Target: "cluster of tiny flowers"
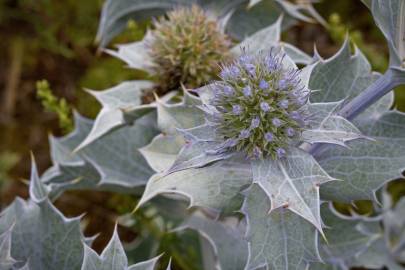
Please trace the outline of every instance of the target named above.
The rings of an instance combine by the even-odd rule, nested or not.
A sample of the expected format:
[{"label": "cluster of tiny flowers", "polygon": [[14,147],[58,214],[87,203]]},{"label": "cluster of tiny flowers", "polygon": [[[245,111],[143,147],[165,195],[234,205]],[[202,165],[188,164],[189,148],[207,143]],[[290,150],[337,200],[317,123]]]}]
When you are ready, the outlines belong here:
[{"label": "cluster of tiny flowers", "polygon": [[231,149],[245,153],[248,157],[254,159],[268,157],[275,159],[283,158],[287,153],[287,146],[298,141],[302,131],[306,124],[306,113],[305,106],[308,100],[309,90],[303,87],[299,78],[299,69],[284,68],[282,64],[284,56],[280,53],[269,52],[271,53],[254,56],[244,54],[232,64],[223,67],[220,76],[222,80],[213,84],[213,97],[210,101],[210,105],[215,109],[215,117],[209,119],[215,127],[218,135],[223,139],[223,143],[216,151],[226,151]]}]

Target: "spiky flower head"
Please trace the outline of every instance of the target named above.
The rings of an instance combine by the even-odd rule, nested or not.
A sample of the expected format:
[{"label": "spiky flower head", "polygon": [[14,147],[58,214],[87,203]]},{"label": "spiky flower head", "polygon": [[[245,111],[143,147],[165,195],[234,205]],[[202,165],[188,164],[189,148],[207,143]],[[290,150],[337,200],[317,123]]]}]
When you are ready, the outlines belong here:
[{"label": "spiky flower head", "polygon": [[188,88],[196,88],[217,77],[219,69],[219,63],[226,60],[230,55],[229,51],[231,44],[230,40],[221,30],[217,21],[211,18],[199,7],[195,5],[191,7],[182,7],[168,13],[167,17],[163,17],[153,22],[154,29],[148,44],[149,44],[150,54],[154,63],[154,70],[160,83],[159,84],[163,91],[173,90],[178,88],[183,84]]},{"label": "spiky flower head", "polygon": [[271,52],[267,54],[261,53],[256,56],[252,56],[245,53],[233,63],[223,67],[220,76],[222,80],[215,83],[212,90],[214,94],[209,103],[216,113],[210,120],[216,128],[216,133],[223,139],[222,150],[228,150],[232,149],[243,152],[250,158],[270,157],[274,159],[285,157],[288,145],[296,143],[306,123],[306,104],[308,100],[309,91],[301,83],[298,69],[285,67],[283,63],[283,55],[279,52]]}]

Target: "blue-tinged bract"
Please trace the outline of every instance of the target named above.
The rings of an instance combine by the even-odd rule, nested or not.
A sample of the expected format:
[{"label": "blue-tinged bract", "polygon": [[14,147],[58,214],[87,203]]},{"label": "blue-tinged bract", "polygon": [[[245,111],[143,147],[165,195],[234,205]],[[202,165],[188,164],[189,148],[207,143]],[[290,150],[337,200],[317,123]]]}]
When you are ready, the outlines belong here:
[{"label": "blue-tinged bract", "polygon": [[232,150],[245,153],[250,158],[261,158],[270,157],[274,159],[285,157],[288,145],[297,143],[301,133],[306,124],[305,120],[307,116],[306,109],[309,92],[301,82],[298,69],[284,66],[283,61],[285,56],[279,52],[272,51],[268,53],[261,53],[255,56],[248,55],[244,52],[242,56],[231,64],[222,67],[220,75],[222,80],[212,84],[213,96],[209,102],[210,107],[215,111],[215,116],[209,119],[216,129],[216,133],[225,141],[217,151],[225,151]]}]

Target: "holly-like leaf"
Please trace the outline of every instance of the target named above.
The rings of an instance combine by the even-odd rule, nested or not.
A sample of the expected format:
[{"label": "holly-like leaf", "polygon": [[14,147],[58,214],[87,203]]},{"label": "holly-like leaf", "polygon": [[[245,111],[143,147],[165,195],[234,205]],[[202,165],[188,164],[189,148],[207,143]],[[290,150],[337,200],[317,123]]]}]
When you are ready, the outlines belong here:
[{"label": "holly-like leaf", "polygon": [[171,135],[159,134],[153,139],[151,143],[144,147],[139,150],[147,161],[151,168],[158,172],[163,172],[168,170],[172,166],[176,159],[177,155],[181,149],[185,142],[182,136],[178,135]]},{"label": "holly-like leaf", "polygon": [[125,126],[114,132],[104,136],[87,147],[77,152],[72,152],[85,136],[86,137],[92,125],[92,121],[84,118],[76,114],[76,129],[70,134],[61,138],[51,140],[51,144],[54,167],[48,170],[42,178],[43,181],[53,189],[52,193],[58,193],[67,189],[86,189],[91,188],[105,190],[114,190],[122,192],[138,192],[134,189],[127,188],[136,188],[145,185],[150,176],[154,173],[138,150],[140,148],[148,144],[158,132],[156,128],[156,115],[153,113],[144,116],[139,119],[131,126]]},{"label": "holly-like leaf", "polygon": [[184,102],[177,104],[165,104],[159,101],[157,102],[158,120],[158,125],[162,132],[169,134],[176,134],[178,129],[186,129],[198,126],[204,124],[205,121],[203,112],[195,106],[187,104]]},{"label": "holly-like leaf", "polygon": [[[319,90],[312,93],[310,98],[312,102],[335,102],[345,100],[350,100],[364,90],[380,77],[380,75],[371,71],[371,66],[365,57],[359,49],[355,47],[355,52],[352,56],[349,40],[346,40],[342,47],[332,58],[325,60],[321,59],[311,74],[309,85],[310,89]],[[361,122],[369,122],[373,119],[378,119],[379,116],[391,107],[393,98],[393,94],[389,93],[357,117],[355,124]]]},{"label": "holly-like leaf", "polygon": [[31,200],[26,202],[21,199],[17,198],[12,204],[1,213],[0,224],[0,234],[7,230],[13,225],[11,236],[12,245],[11,256],[20,263],[16,265],[22,267],[28,260],[30,269],[80,269],[83,255],[83,249],[82,242],[83,236],[80,230],[80,218],[67,219],[47,200],[36,203]]},{"label": "holly-like leaf", "polygon": [[215,253],[215,259],[216,259],[208,269],[214,269],[218,263],[221,270],[244,270],[247,262],[248,251],[248,244],[241,233],[235,225],[231,223],[231,220],[222,222],[211,220],[201,215],[194,214],[194,215],[187,219],[186,222],[178,229],[192,229],[198,231],[203,237],[207,239]]},{"label": "holly-like leaf", "polygon": [[30,197],[33,201],[38,202],[45,200],[48,196],[48,189],[39,178],[37,168],[33,155],[32,154],[31,160],[32,158],[31,165],[31,171],[30,182],[29,191]]},{"label": "holly-like leaf", "polygon": [[84,140],[79,145],[76,150],[82,149],[90,144],[113,130],[118,128],[126,124],[129,117],[125,117],[125,113],[131,111],[131,115],[137,115],[137,117],[132,117],[132,121],[154,110],[154,106],[150,105],[141,105],[143,92],[142,91],[153,87],[153,83],[148,81],[126,81],[110,89],[103,91],[87,91],[91,94],[101,103],[103,107],[101,111],[99,112],[90,132]]},{"label": "holly-like leaf", "polygon": [[396,248],[390,240],[386,232],[384,234],[381,222],[385,223],[387,218],[387,214],[392,216],[399,214],[398,218],[401,218],[400,213],[395,209],[385,209],[380,215],[373,217],[357,216],[359,215],[349,216],[345,216],[339,213],[331,205],[323,207],[322,214],[326,227],[325,233],[329,243],[322,244],[321,252],[323,260],[330,265],[335,267],[335,269],[347,269],[351,267],[358,267],[370,269],[381,269],[385,267],[397,270],[404,269],[399,263],[398,259],[395,255]]},{"label": "holly-like leaf", "polygon": [[308,109],[310,114],[309,121],[309,127],[302,132],[302,140],[309,143],[326,143],[346,146],[346,142],[358,139],[365,138],[357,128],[350,122],[337,114],[337,109],[341,103],[329,102],[331,103],[316,103],[310,104]]},{"label": "holly-like leaf", "polygon": [[405,2],[402,0],[372,0],[369,4],[374,18],[377,24],[381,30],[388,42],[390,50],[390,64],[393,66],[399,66],[405,67]]},{"label": "holly-like leaf", "polygon": [[[350,144],[351,149],[341,149],[326,147],[317,153],[316,157],[322,167],[332,176],[345,181],[325,184],[320,191],[323,198],[328,199],[349,202],[353,200],[374,198],[374,191],[388,181],[401,176],[403,168],[402,145],[402,137],[400,129],[402,115],[397,113],[386,113],[392,104],[393,97],[391,92],[378,101],[355,119],[354,123],[364,135],[377,141],[355,141]],[[370,65],[358,48],[352,56],[349,44],[347,40],[341,50],[333,57],[325,61],[323,60],[316,66],[311,76],[310,88],[320,90],[311,94],[311,99],[318,102],[328,102],[349,99],[357,95],[375,81],[380,76],[371,72]]]},{"label": "holly-like leaf", "polygon": [[0,269],[3,270],[12,269],[12,266],[17,262],[11,256],[11,235],[12,231],[11,230],[13,226],[13,224],[11,227],[0,234]]},{"label": "holly-like leaf", "polygon": [[149,180],[138,207],[159,194],[178,194],[187,197],[190,202],[190,206],[199,206],[221,210],[227,206],[232,198],[238,195],[242,188],[250,184],[252,181],[251,171],[249,167],[237,160],[229,160],[215,163],[213,166],[184,170],[170,174],[156,174]]},{"label": "holly-like leaf", "polygon": [[350,149],[336,148],[325,148],[317,157],[319,164],[332,176],[342,180],[338,182],[328,183],[322,186],[321,191],[322,198],[335,201],[350,202],[354,200],[373,200],[375,197],[375,191],[391,180],[402,178],[402,172],[405,168],[405,114],[393,110],[382,115],[378,120],[369,122],[360,128],[364,135],[374,139],[374,142],[368,141],[353,141],[350,145]]},{"label": "holly-like leaf", "polygon": [[274,211],[279,208],[286,208],[313,224],[322,233],[321,221],[319,212],[320,210],[319,189],[321,184],[335,180],[327,174],[312,156],[304,151],[296,148],[292,148],[288,150],[288,154],[284,159],[278,160],[269,159],[257,160],[252,161],[253,179],[255,183],[262,187],[271,202],[271,206],[270,211]]},{"label": "holly-like leaf", "polygon": [[[46,196],[45,188],[39,180],[35,164],[33,160],[30,184],[30,192],[31,200],[27,201],[18,198],[0,214],[0,235],[5,236],[5,256],[13,258],[16,262],[14,267],[21,267],[28,263],[30,269],[80,269],[83,253],[82,241],[84,238],[80,229],[80,217],[68,219],[63,216],[50,202]],[[7,251],[7,244],[9,247],[11,242],[11,252]],[[0,259],[3,255],[0,248]]]},{"label": "holly-like leaf", "polygon": [[259,268],[279,270],[290,269],[306,269],[310,262],[320,261],[317,246],[317,232],[314,226],[286,208],[279,208],[272,211],[271,202],[266,193],[258,184],[253,184],[249,190],[242,210],[246,217],[248,224],[247,239],[249,243],[249,259],[247,269],[255,269]]},{"label": "holly-like leaf", "polygon": [[405,199],[403,196],[397,203],[394,208],[387,211],[383,213],[383,223],[384,227],[385,237],[389,244],[392,250],[392,254],[397,260],[401,262],[405,262]]},{"label": "holly-like leaf", "polygon": [[312,58],[297,48],[289,44],[281,42],[281,31],[282,17],[278,17],[280,18],[273,24],[258,31],[252,35],[248,37],[241,42],[232,49],[232,53],[235,55],[239,55],[241,52],[241,48],[245,48],[248,52],[253,53],[261,52],[270,50],[268,49],[274,47],[278,48],[282,47],[286,53],[295,63],[304,64],[308,64],[312,62]]},{"label": "holly-like leaf", "polygon": [[[355,219],[349,216],[345,216],[337,212],[332,205],[326,204],[322,206],[322,218],[325,224],[325,236],[328,242],[329,243],[322,243],[320,247],[320,251],[322,258],[326,264],[337,267],[339,269],[348,269],[350,265],[352,265],[354,258],[368,248],[380,235],[362,233],[359,227],[360,223],[364,220],[360,219]],[[379,221],[378,220],[372,224],[374,224]]]},{"label": "holly-like leaf", "polygon": [[151,35],[150,30],[144,36],[143,40],[127,44],[117,45],[118,49],[117,51],[113,50],[106,49],[105,52],[115,57],[120,59],[126,63],[127,63],[128,67],[136,69],[143,70],[150,72],[152,71],[153,61],[149,53],[148,49],[147,42]]},{"label": "holly-like leaf", "polygon": [[149,261],[143,262],[128,267],[128,260],[117,232],[116,226],[113,235],[110,241],[100,256],[96,252],[86,245],[84,247],[84,256],[83,263],[81,269],[84,270],[151,270],[155,269],[156,264],[159,258],[159,256]]},{"label": "holly-like leaf", "polygon": [[136,1],[126,0],[109,0],[104,3],[97,35],[97,39],[102,47],[106,46],[110,40],[122,31],[127,24],[127,22],[130,18],[134,18],[138,20],[147,19],[150,17],[162,14],[164,11],[179,5],[186,5],[191,1],[185,0],[140,0]]}]

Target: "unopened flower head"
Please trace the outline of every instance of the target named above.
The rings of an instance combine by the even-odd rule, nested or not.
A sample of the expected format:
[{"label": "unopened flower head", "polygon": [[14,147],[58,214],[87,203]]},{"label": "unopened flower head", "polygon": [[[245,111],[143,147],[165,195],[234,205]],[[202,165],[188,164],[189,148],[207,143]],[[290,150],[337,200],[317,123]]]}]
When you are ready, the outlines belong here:
[{"label": "unopened flower head", "polygon": [[[167,16],[154,20],[150,38],[148,39],[149,51],[154,64],[153,68],[159,83],[160,91],[166,91],[180,88],[181,84],[189,88],[199,87],[216,78],[219,71],[219,63],[230,59],[230,48],[231,44],[230,40],[226,34],[224,34],[218,22],[212,18],[202,9],[196,5],[191,7],[182,7],[174,10],[167,13]],[[232,66],[231,68],[222,70],[221,75],[230,78],[238,76],[239,70]]]},{"label": "unopened flower head", "polygon": [[244,54],[230,65],[224,66],[220,75],[222,80],[214,84],[214,94],[209,103],[221,116],[213,119],[218,134],[225,141],[232,140],[232,146],[225,144],[228,150],[243,152],[250,158],[259,158],[270,157],[274,159],[282,158],[288,154],[287,149],[289,145],[297,142],[306,123],[306,104],[308,99],[309,91],[300,83],[299,70],[283,66],[283,54],[271,52],[267,54],[259,54],[255,56]]}]

